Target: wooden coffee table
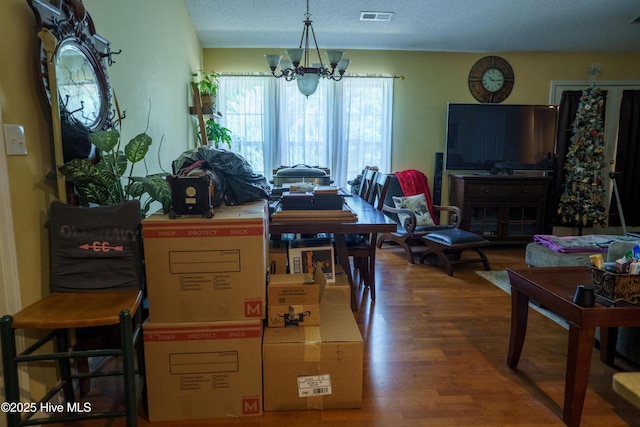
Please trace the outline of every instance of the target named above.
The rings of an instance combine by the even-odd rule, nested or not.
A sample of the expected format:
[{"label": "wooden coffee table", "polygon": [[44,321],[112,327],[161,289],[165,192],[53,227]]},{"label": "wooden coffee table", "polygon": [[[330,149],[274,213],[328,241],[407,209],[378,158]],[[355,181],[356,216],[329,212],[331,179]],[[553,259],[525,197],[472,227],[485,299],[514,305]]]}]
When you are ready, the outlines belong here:
[{"label": "wooden coffee table", "polygon": [[640,326],[640,306],[613,306],[598,296],[595,307],[585,309],[572,302],[577,284],[592,284],[591,275],[586,267],[560,267],[519,269],[515,270],[507,269],[511,285],[512,309],[510,340],[507,359],[507,363],[510,368],[517,367],[525,339],[528,315],[528,303],[531,298],[566,320],[569,325],[569,333],[563,416],[564,422],[570,426],[579,426],[587,387],[596,327],[601,327],[601,360],[612,361],[618,326]]}]

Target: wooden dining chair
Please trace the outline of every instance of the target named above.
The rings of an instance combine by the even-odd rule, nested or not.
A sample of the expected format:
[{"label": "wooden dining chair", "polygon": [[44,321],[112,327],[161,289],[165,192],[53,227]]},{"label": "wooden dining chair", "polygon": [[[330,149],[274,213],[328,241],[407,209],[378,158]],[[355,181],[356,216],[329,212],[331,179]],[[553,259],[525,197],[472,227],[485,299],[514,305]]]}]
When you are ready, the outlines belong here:
[{"label": "wooden dining chair", "polygon": [[369,203],[375,207],[378,211],[382,212],[383,208],[392,179],[392,174],[387,174],[379,172],[376,177],[372,185],[371,193],[369,196]]},{"label": "wooden dining chair", "polygon": [[[354,272],[357,271],[358,275],[359,285],[365,284],[369,289],[371,300],[375,302],[376,296],[376,279],[375,270],[377,233],[371,233],[373,234],[361,235],[361,241],[348,247],[348,254],[353,257],[354,267]],[[381,205],[380,200],[384,200],[390,179],[389,175],[376,171],[371,180],[365,200],[377,209],[381,211]]]},{"label": "wooden dining chair", "polygon": [[368,201],[369,201],[372,191],[374,181],[378,172],[378,168],[374,166],[366,166],[363,170],[362,178],[359,189],[357,193],[358,196]]},{"label": "wooden dining chair", "polygon": [[[37,408],[62,393],[64,400],[63,413],[47,418],[40,418],[41,412],[7,412],[7,425],[11,427],[72,421],[94,418],[126,417],[126,426],[133,427],[137,425],[138,398],[135,373],[139,373],[144,387],[144,361],[141,328],[144,319],[142,305],[144,280],[140,229],[141,217],[140,205],[136,200],[115,205],[89,208],[68,205],[58,202],[52,202],[49,223],[51,254],[51,293],[16,313],[0,318],[0,328],[5,394],[6,402],[21,402],[18,367],[26,363],[57,364],[60,381],[38,401]],[[123,409],[91,407],[91,411],[82,411],[82,391],[75,388],[75,381],[83,382],[95,376],[120,376],[124,387],[125,400]],[[89,335],[101,334],[104,330],[95,327],[114,327],[118,331],[114,344],[105,339],[102,347],[83,345],[78,331],[92,331]],[[121,358],[121,368],[106,372],[97,370],[87,371],[78,368],[86,358],[106,358]],[[18,331],[35,331],[40,338],[26,349],[18,351],[16,336]],[[33,417],[38,413],[37,422]]]},{"label": "wooden dining chair", "polygon": [[[345,237],[347,244],[348,256],[353,259],[353,277],[358,277],[359,286],[366,282],[367,273],[369,261],[369,235],[353,234],[347,234]],[[365,166],[363,170],[360,186],[356,195],[369,203],[373,186],[378,171],[378,167]],[[372,299],[374,299],[374,293],[372,293]]]}]

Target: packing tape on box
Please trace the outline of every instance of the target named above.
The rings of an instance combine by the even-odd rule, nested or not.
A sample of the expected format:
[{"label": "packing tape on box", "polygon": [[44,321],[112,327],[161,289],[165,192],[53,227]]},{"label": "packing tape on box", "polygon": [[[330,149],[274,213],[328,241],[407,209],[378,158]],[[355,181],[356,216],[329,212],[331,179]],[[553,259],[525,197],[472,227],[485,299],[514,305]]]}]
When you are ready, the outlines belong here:
[{"label": "packing tape on box", "polygon": [[312,409],[316,410],[318,409],[320,410],[324,408],[324,396],[320,395],[318,396],[308,396],[306,399],[306,409]]},{"label": "packing tape on box", "polygon": [[321,358],[321,342],[320,331],[319,327],[315,326],[307,326],[303,327],[305,339],[304,352],[304,362],[320,362]]}]

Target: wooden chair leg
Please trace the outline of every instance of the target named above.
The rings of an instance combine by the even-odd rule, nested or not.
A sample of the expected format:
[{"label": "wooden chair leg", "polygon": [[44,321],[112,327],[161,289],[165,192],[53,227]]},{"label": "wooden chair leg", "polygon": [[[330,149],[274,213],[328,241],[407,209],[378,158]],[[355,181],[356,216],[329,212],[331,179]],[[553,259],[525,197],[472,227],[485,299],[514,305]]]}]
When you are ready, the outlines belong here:
[{"label": "wooden chair leg", "polygon": [[483,248],[472,248],[476,251],[483,263],[485,271],[489,271],[491,270],[489,261],[486,255],[482,249]]},{"label": "wooden chair leg", "polygon": [[358,280],[359,286],[362,285],[366,285],[367,279],[367,274],[368,266],[367,268],[368,261],[367,263],[367,258],[363,257],[359,257],[361,258],[358,258]]},{"label": "wooden chair leg", "polygon": [[443,250],[438,250],[437,253],[438,258],[443,266],[448,276],[452,276],[453,274],[453,269],[450,260],[447,255]]},{"label": "wooden chair leg", "polygon": [[376,297],[375,274],[375,254],[371,254],[368,260],[368,263],[366,283],[370,287],[370,291],[371,301],[375,301]]},{"label": "wooden chair leg", "polygon": [[410,245],[409,245],[405,242],[399,242],[400,247],[402,247],[405,251],[407,257],[407,261],[411,264],[415,264],[415,255],[411,249]]},{"label": "wooden chair leg", "polygon": [[[20,402],[19,374],[16,360],[17,354],[15,331],[12,327],[13,317],[6,314],[0,321],[0,339],[2,346],[2,362],[5,391],[5,402]],[[6,413],[8,427],[14,427],[19,425],[21,417],[19,412],[10,411]]]}]

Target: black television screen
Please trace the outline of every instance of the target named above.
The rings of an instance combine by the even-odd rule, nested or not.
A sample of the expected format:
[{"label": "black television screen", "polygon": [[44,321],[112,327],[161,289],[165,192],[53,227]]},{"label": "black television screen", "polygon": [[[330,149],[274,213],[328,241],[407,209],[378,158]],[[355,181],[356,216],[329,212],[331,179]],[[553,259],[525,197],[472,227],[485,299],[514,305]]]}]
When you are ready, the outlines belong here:
[{"label": "black television screen", "polygon": [[445,168],[449,170],[551,170],[553,166],[553,159],[555,152],[558,111],[557,106],[549,105],[481,104],[468,104],[448,103],[446,155]]}]

